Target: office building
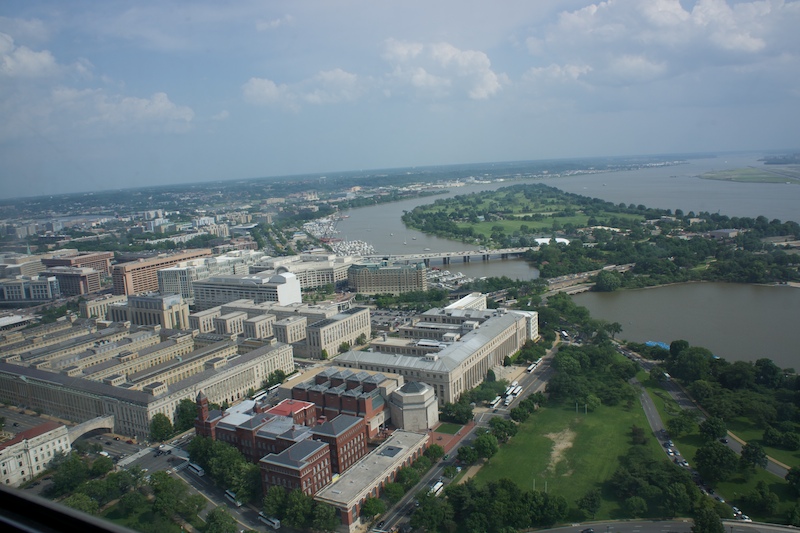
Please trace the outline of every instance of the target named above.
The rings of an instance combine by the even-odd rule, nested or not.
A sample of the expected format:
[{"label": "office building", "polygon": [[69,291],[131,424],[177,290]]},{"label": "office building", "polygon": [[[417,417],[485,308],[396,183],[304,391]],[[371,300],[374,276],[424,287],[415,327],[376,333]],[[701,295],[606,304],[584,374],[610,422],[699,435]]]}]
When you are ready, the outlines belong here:
[{"label": "office building", "polygon": [[264,258],[255,265],[250,267],[251,273],[260,272],[273,272],[279,274],[285,272],[291,272],[297,277],[303,289],[322,287],[328,285],[336,286],[344,284],[348,278],[348,269],[354,264],[355,258],[339,256],[332,254],[301,254],[296,256]]},{"label": "office building", "polygon": [[109,305],[109,319],[114,322],[123,322],[128,321],[132,324],[145,326],[158,325],[166,329],[186,329],[190,328],[189,317],[189,308],[180,295],[173,294],[169,295],[164,295],[157,293],[146,293],[127,297],[127,302],[120,302]]},{"label": "office building", "polygon": [[[437,318],[443,322],[458,322],[469,326],[470,330],[453,343],[443,343],[440,351],[420,356],[354,351],[348,352],[336,357],[336,364],[348,368],[402,374],[407,381],[422,381],[432,386],[440,404],[456,402],[463,392],[473,388],[484,380],[489,369],[502,366],[505,357],[513,355],[529,340],[536,340],[538,336],[538,314],[534,312],[491,310],[487,318],[486,312],[470,310],[449,310],[438,309],[429,311],[428,319]],[[479,317],[478,313],[484,313],[484,321],[466,320],[470,317]]]},{"label": "office building", "polygon": [[348,284],[355,292],[366,295],[383,294],[399,294],[418,291],[424,291],[428,290],[427,269],[423,262],[415,264],[390,264],[387,260],[379,263],[360,263],[352,265],[348,272]]},{"label": "office building", "polygon": [[203,310],[222,305],[241,299],[251,300],[255,303],[271,302],[283,305],[302,302],[301,289],[300,285],[295,275],[289,272],[270,276],[261,274],[218,276],[194,282],[195,305],[198,310]]},{"label": "office building", "polygon": [[110,276],[112,272],[111,261],[114,257],[113,252],[79,252],[75,250],[68,249],[55,251],[50,258],[42,258],[42,262],[47,268],[58,267],[90,268],[98,272],[103,276]]},{"label": "office building", "polygon": [[[0,362],[0,389],[4,403],[25,405],[48,414],[77,422],[110,415],[114,416],[113,432],[141,439],[148,439],[151,418],[159,412],[172,421],[179,403],[184,399],[195,399],[201,390],[212,403],[236,403],[246,398],[249,391],[259,389],[270,374],[279,369],[289,374],[295,368],[290,346],[277,343],[263,343],[258,347],[231,341],[221,341],[210,346],[196,348],[194,338],[189,334],[178,340],[164,339],[164,346],[145,348],[107,360],[105,364],[118,365],[118,372],[112,372],[100,381],[89,380],[86,372],[107,371],[100,365],[89,367],[78,376],[72,376],[67,373]],[[157,363],[141,370],[123,365],[132,365],[138,358]],[[161,362],[159,350],[167,350],[172,355],[168,360]],[[163,334],[173,336],[174,331],[162,330]]]},{"label": "office building", "polygon": [[54,276],[58,281],[61,292],[63,297],[79,296],[97,292],[101,290],[101,274],[93,269],[86,267],[75,267],[58,266],[49,268],[42,273],[46,276]]},{"label": "office building", "polygon": [[232,251],[220,256],[184,261],[168,268],[162,269],[157,272],[159,291],[166,294],[180,294],[192,306],[194,302],[194,292],[193,285],[195,281],[207,279],[212,276],[229,275],[243,275],[249,273],[249,266],[265,255],[261,252],[246,250],[239,251]]},{"label": "office building", "polygon": [[71,446],[67,427],[57,422],[47,421],[35,427],[19,432],[10,439],[0,443],[0,470],[2,483],[7,486],[16,487],[25,482],[31,480],[46,470],[48,465],[57,455],[70,453]]},{"label": "office building", "polygon": [[145,292],[154,292],[159,290],[157,271],[161,269],[170,267],[187,260],[203,257],[211,257],[211,249],[194,249],[170,255],[161,255],[156,257],[114,265],[112,272],[113,286],[113,295],[130,295]]},{"label": "office building", "polygon": [[59,283],[57,277],[50,275],[39,275],[34,277],[26,276],[19,276],[14,279],[10,279],[0,280],[0,301],[24,303],[34,301],[47,301],[54,300],[62,296]]},{"label": "office building", "polygon": [[414,461],[422,455],[429,444],[429,435],[397,430],[374,451],[363,457],[339,477],[336,483],[331,484],[316,493],[314,499],[319,502],[326,503],[336,508],[341,519],[341,523],[349,532],[353,532],[371,522],[371,518],[361,518],[361,509],[367,498],[376,498],[380,496],[386,484],[395,481],[398,469],[412,465]]},{"label": "office building", "polygon": [[84,300],[79,303],[79,314],[81,318],[90,318],[95,317],[106,321],[108,314],[108,309],[110,304],[127,302],[127,295],[105,295],[98,298],[90,300]]}]

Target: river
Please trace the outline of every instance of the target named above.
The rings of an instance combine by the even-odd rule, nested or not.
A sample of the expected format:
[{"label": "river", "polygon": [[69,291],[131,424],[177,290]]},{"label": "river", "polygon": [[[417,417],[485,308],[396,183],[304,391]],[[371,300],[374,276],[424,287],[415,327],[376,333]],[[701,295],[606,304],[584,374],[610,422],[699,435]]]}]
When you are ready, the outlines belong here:
[{"label": "river", "polygon": [[669,343],[678,339],[687,340],[691,345],[704,346],[715,354],[728,360],[754,361],[763,357],[769,358],[783,368],[790,367],[800,369],[798,354],[798,335],[794,324],[800,313],[800,289],[787,286],[766,286],[718,283],[690,283],[643,289],[619,291],[611,293],[584,293],[573,297],[576,303],[588,308],[593,317],[620,323],[624,329],[618,338],[641,342],[651,340]]},{"label": "river", "polygon": [[[406,228],[400,218],[403,212],[442,198],[500,188],[518,183],[544,183],[566,191],[611,201],[675,210],[719,212],[729,216],[765,216],[769,219],[800,221],[800,186],[768,183],[742,183],[701,179],[696,177],[709,171],[762,165],[757,161],[762,154],[731,154],[714,158],[694,159],[679,165],[544,179],[515,181],[458,187],[443,195],[353,210],[346,213],[349,217],[339,223],[340,238],[369,241],[379,253],[422,253],[426,247],[436,251],[456,251],[476,248],[463,243],[431,236]],[[769,357],[782,367],[800,367],[796,333],[792,335],[800,305],[800,289],[730,284],[688,284],[607,294],[587,293],[576,297],[577,302],[588,307],[594,317],[619,322],[623,325],[622,337],[640,341],[649,340],[671,341],[681,337],[694,345],[704,346],[728,360],[754,360],[760,357]],[[471,277],[506,276],[518,279],[531,279],[538,276],[537,270],[521,260],[493,260],[488,262],[452,263],[448,268]]]}]

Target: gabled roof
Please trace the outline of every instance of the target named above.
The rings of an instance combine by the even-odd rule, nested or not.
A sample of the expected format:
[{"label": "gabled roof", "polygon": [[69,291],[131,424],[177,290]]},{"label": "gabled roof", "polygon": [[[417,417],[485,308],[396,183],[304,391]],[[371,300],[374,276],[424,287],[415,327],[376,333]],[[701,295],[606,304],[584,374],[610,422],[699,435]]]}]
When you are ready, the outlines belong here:
[{"label": "gabled roof", "polygon": [[312,429],[312,433],[316,434],[332,436],[335,437],[343,433],[353,427],[363,422],[362,418],[345,414],[341,414],[330,420],[317,426]]}]

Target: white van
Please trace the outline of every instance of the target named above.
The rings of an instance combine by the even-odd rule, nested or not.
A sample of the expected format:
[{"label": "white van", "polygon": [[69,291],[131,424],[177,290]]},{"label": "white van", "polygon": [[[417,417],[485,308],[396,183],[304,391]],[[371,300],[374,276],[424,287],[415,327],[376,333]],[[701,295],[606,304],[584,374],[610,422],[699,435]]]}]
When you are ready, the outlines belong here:
[{"label": "white van", "polygon": [[259,517],[258,519],[262,522],[266,524],[276,530],[280,529],[281,525],[281,521],[276,518],[269,517],[262,512],[257,513]]}]

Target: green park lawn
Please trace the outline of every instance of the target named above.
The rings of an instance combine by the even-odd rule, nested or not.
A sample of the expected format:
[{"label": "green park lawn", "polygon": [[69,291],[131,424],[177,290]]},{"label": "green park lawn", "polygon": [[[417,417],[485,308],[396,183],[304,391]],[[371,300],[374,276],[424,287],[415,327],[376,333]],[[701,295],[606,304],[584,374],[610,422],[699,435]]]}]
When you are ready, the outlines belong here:
[{"label": "green park lawn", "polygon": [[[796,496],[786,481],[760,468],[749,474],[737,472],[728,480],[715,485],[716,492],[721,495],[731,504],[739,507],[754,520],[785,523],[788,512],[796,502]],[[754,490],[759,481],[766,481],[770,491],[778,495],[780,503],[775,515],[767,516],[760,514],[755,510],[750,510],[742,497]],[[640,372],[637,376],[653,400],[664,423],[678,413],[680,409],[659,383],[650,379],[646,372]],[[695,454],[704,443],[698,429],[692,433],[671,438],[684,458],[692,465]],[[731,431],[744,440],[752,439],[759,440],[762,432],[743,421],[730,421],[728,426]],[[766,453],[783,461],[778,452],[796,454],[770,448]],[[797,458],[795,457],[790,464],[797,464]]]},{"label": "green park lawn", "polygon": [[[478,484],[508,477],[524,489],[544,490],[564,496],[572,509],[570,520],[582,520],[574,502],[592,488],[602,488],[603,482],[610,478],[619,465],[620,458],[626,454],[631,445],[631,426],[649,427],[638,402],[629,410],[620,406],[614,408],[602,406],[594,412],[576,414],[574,406],[541,409],[520,426],[519,433],[507,443],[501,446],[500,451],[483,466],[474,478]],[[603,490],[603,503],[595,519],[621,518],[621,511],[615,497]],[[648,446],[656,458],[660,452],[658,441],[650,439]]]},{"label": "green park lawn", "polygon": [[463,426],[458,424],[444,422],[438,426],[435,430],[437,432],[447,434],[455,435]]}]

